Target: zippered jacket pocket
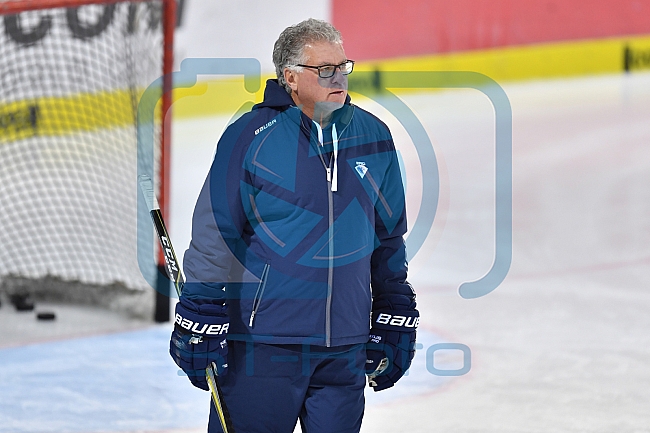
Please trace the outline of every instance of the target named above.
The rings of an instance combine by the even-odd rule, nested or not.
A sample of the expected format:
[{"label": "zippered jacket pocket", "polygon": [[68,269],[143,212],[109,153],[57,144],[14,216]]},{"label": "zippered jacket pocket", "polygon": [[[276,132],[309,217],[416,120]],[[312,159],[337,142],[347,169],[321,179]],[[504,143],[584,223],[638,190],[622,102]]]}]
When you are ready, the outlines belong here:
[{"label": "zippered jacket pocket", "polygon": [[253,300],[252,309],[249,321],[249,327],[253,328],[255,316],[260,305],[264,292],[266,285],[268,274],[270,267],[270,263],[266,262],[264,267],[262,273],[258,287],[255,296]]}]

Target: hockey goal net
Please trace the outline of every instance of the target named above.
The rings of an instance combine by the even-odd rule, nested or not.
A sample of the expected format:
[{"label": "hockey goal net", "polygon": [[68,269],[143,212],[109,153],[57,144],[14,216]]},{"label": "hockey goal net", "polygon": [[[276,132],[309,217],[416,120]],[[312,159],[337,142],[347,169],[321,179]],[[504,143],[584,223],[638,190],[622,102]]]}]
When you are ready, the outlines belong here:
[{"label": "hockey goal net", "polygon": [[[173,0],[141,1],[37,0],[31,1],[0,1],[0,281],[5,293],[26,292],[37,298],[98,304],[149,318],[153,311],[153,290],[139,269],[137,257],[137,106],[143,91],[171,69],[171,35],[173,31]],[[164,153],[162,140],[164,122],[156,122],[154,144],[157,168]],[[155,168],[159,193],[166,174]],[[167,108],[158,106],[158,114]]]}]

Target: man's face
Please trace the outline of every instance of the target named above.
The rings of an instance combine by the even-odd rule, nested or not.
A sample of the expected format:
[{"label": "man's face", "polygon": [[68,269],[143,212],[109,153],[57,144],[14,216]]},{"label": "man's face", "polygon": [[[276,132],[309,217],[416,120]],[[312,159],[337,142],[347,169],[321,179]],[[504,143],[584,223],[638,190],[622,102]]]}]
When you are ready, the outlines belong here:
[{"label": "man's face", "polygon": [[[300,72],[285,70],[285,78],[292,89],[292,97],[297,105],[313,120],[320,121],[321,117],[326,117],[333,111],[339,108],[344,104],[347,94],[348,81],[346,76],[342,75],[338,68],[333,76],[329,78],[320,78],[317,69],[305,68]],[[338,44],[322,41],[306,44],[304,52],[306,59],[305,64],[310,66],[339,65],[347,60],[342,46]]]}]

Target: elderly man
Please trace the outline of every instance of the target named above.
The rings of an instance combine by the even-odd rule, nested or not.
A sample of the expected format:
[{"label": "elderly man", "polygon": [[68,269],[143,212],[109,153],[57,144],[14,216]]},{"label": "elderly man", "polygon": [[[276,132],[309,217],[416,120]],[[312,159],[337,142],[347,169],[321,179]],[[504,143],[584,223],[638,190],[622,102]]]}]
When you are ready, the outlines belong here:
[{"label": "elderly man", "polygon": [[[216,156],[195,208],[191,244],[183,259],[187,282],[176,310],[176,325],[169,350],[195,386],[208,390],[203,373],[207,364],[215,360],[219,369],[219,380],[236,432],[292,432],[298,418],[304,432],[358,432],[363,417],[365,376],[376,391],[390,387],[407,371],[414,353],[415,331],[419,319],[413,290],[408,282],[403,236],[406,230],[404,192],[393,142],[388,128],[374,116],[351,104],[347,91],[347,75],[353,71],[354,61],[346,58],[339,31],[324,21],[310,19],[283,30],[272,51],[278,79],[267,82],[263,101],[227,128],[218,144]],[[210,416],[209,431],[220,431],[214,406]]]}]

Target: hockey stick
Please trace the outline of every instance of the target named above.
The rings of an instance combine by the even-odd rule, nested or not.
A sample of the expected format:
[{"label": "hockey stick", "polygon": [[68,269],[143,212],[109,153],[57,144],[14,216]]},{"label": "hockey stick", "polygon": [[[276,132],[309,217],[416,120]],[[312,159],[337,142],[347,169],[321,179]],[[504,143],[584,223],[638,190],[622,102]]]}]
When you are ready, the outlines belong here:
[{"label": "hockey stick", "polygon": [[[153,190],[153,184],[151,178],[145,174],[139,177],[139,183],[145,199],[163,251],[168,275],[173,282],[179,298],[183,288],[184,279],[175,253]],[[231,419],[224,400],[220,385],[216,379],[218,375],[215,363],[213,361],[206,369],[206,379],[209,386],[213,402],[216,410],[224,433],[234,433]]]}]

